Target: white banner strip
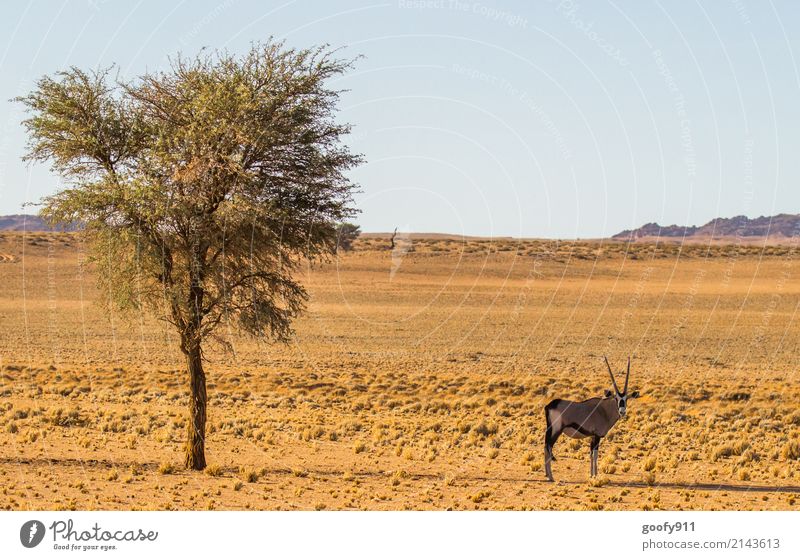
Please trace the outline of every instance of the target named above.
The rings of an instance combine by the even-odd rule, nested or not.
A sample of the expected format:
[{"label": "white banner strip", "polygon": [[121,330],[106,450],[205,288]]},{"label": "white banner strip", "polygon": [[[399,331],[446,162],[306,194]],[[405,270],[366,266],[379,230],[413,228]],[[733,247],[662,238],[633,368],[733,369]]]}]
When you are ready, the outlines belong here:
[{"label": "white banner strip", "polygon": [[546,558],[553,554],[572,559],[579,554],[598,554],[602,558],[624,558],[635,557],[674,558],[677,553],[699,558],[800,558],[799,535],[800,512],[346,512],[1,512],[0,552],[3,558],[87,557],[140,560],[144,557],[173,558],[235,558],[391,559],[406,560],[420,558]]}]

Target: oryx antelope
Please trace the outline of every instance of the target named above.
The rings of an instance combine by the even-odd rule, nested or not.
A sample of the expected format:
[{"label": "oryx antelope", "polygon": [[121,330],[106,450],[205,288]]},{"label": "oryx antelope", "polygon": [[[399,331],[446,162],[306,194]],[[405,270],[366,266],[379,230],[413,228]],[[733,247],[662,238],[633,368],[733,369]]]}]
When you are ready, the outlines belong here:
[{"label": "oryx antelope", "polygon": [[553,481],[551,462],[555,460],[552,450],[555,443],[562,433],[573,438],[591,438],[590,447],[590,456],[591,460],[590,477],[597,476],[598,448],[601,440],[615,424],[619,418],[625,416],[628,399],[639,397],[639,391],[627,392],[630,372],[630,356],[628,361],[624,387],[620,392],[607,359],[604,357],[613,386],[613,391],[606,390],[604,396],[592,398],[579,402],[560,399],[554,399],[545,406],[546,425],[544,458],[546,475],[549,481]]}]

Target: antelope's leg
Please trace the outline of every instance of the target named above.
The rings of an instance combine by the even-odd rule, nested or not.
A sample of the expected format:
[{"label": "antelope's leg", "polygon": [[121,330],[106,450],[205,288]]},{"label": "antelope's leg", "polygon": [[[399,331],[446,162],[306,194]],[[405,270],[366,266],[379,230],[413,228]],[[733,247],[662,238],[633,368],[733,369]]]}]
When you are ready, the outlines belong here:
[{"label": "antelope's leg", "polygon": [[551,460],[549,455],[546,449],[545,454],[545,469],[546,477],[549,482],[553,482],[554,480],[552,475],[551,464]]},{"label": "antelope's leg", "polygon": [[593,477],[597,476],[597,462],[599,451],[600,438],[596,436],[592,438],[590,449],[591,457],[591,476]]},{"label": "antelope's leg", "polygon": [[551,463],[553,456],[553,446],[561,433],[555,433],[552,425],[548,425],[545,433],[544,452],[545,473],[548,481],[552,482],[554,481],[551,468]]},{"label": "antelope's leg", "polygon": [[552,444],[550,440],[550,436],[551,428],[548,426],[545,437],[544,450],[544,457],[545,471],[547,479],[551,482],[554,480],[552,474],[551,466],[552,452]]}]

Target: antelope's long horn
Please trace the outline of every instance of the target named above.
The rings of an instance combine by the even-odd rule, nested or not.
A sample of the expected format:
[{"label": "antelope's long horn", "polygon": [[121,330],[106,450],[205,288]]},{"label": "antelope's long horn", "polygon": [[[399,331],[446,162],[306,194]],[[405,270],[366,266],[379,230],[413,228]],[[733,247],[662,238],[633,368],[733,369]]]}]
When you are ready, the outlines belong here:
[{"label": "antelope's long horn", "polygon": [[627,370],[623,394],[627,393],[628,384],[630,372],[631,359],[629,355],[628,359]]},{"label": "antelope's long horn", "polygon": [[605,363],[608,369],[612,382],[614,388],[617,393],[619,393],[619,392],[613,373],[606,356],[604,356]]}]

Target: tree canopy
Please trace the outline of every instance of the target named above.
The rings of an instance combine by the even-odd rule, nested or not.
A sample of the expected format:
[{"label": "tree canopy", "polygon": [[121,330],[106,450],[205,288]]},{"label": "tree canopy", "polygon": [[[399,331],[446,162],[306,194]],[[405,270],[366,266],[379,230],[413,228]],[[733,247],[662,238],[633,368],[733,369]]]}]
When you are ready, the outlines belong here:
[{"label": "tree canopy", "polygon": [[361,235],[360,225],[346,222],[339,225],[337,229],[337,250],[349,251],[352,250],[354,241]]},{"label": "tree canopy", "polygon": [[[99,280],[111,304],[123,309],[150,309],[177,328],[192,382],[193,406],[202,398],[202,419],[193,407],[188,446],[201,449],[187,455],[187,467],[202,468],[205,464],[198,433],[205,423],[205,380],[202,368],[202,344],[224,322],[253,335],[286,341],[291,334],[291,322],[303,309],[308,295],[294,275],[304,260],[323,258],[336,250],[338,224],[355,214],[351,196],[356,187],[345,174],[362,160],[341,142],[351,127],[335,121],[339,91],[328,88],[327,81],[349,69],[352,62],[338,59],[327,47],[299,50],[286,48],[282,43],[255,44],[241,57],[219,51],[172,59],[169,68],[127,82],[113,77],[113,68],[89,72],[74,67],[38,81],[32,94],[16,99],[26,106],[29,116],[23,123],[29,135],[27,160],[49,162],[69,186],[44,200],[41,214],[53,223],[81,223],[92,244]],[[195,383],[202,376],[202,395]]]}]

